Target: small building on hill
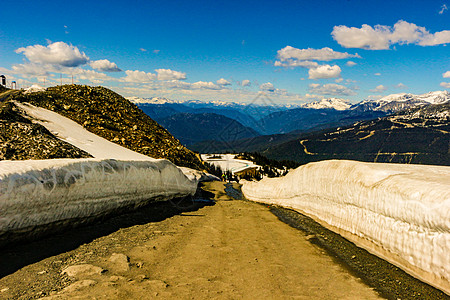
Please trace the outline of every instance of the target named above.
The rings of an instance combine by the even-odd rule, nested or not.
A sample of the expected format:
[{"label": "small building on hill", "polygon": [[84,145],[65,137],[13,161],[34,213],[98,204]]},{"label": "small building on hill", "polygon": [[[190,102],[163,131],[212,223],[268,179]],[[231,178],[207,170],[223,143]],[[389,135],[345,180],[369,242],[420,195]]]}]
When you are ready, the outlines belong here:
[{"label": "small building on hill", "polygon": [[4,87],[6,87],[6,76],[4,75],[0,75],[0,85]]}]

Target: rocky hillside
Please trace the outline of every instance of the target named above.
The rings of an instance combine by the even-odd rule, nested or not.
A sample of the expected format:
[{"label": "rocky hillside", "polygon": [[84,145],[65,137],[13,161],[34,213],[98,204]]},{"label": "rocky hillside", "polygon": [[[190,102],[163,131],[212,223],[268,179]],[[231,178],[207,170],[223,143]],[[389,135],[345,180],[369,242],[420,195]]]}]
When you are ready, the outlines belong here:
[{"label": "rocky hillside", "polygon": [[33,123],[28,119],[24,117],[22,112],[11,102],[0,103],[0,160],[13,160],[59,158],[78,158],[91,157],[89,154],[57,138],[41,125]]},{"label": "rocky hillside", "polygon": [[54,111],[79,123],[91,132],[134,151],[156,158],[165,158],[180,166],[185,166],[198,169],[204,169],[203,164],[196,154],[186,148],[166,130],[145,114],[133,104],[118,94],[103,87],[95,87],[76,85],[65,85],[52,87],[43,92],[29,93],[20,92],[10,96],[8,100],[15,100],[21,102],[25,102]]}]

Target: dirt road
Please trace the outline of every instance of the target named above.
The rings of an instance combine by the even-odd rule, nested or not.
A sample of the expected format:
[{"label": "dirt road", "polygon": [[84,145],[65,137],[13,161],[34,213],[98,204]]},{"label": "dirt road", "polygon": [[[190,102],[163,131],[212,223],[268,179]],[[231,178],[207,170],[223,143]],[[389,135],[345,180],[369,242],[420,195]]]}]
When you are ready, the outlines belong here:
[{"label": "dirt road", "polygon": [[72,250],[38,261],[0,279],[0,298],[21,299],[35,298],[54,299],[265,299],[379,299],[378,294],[336,263],[319,248],[310,243],[305,235],[277,219],[267,207],[246,201],[233,200],[223,193],[223,183],[215,182],[208,187],[216,193],[216,203],[196,210],[175,215],[159,222],[151,222],[120,229],[108,235],[97,238]]}]

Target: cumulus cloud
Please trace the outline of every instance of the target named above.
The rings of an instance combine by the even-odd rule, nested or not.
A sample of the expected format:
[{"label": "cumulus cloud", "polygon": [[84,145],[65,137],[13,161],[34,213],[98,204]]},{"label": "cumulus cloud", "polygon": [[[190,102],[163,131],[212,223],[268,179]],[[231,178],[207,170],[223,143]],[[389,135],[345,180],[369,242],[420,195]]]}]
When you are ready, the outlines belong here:
[{"label": "cumulus cloud", "polygon": [[441,81],[440,86],[445,88],[447,89],[450,89],[450,82],[442,82]]},{"label": "cumulus cloud", "polygon": [[191,86],[192,88],[197,89],[206,89],[217,90],[221,89],[221,86],[218,85],[211,82],[197,81],[199,82],[192,83]]},{"label": "cumulus cloud", "polygon": [[343,81],[345,79],[341,78],[339,78],[334,81],[337,83],[339,83]]},{"label": "cumulus cloud", "polygon": [[388,88],[383,85],[379,85],[375,88],[370,90],[370,92],[383,92],[387,90],[387,89]]},{"label": "cumulus cloud", "polygon": [[157,79],[160,80],[182,80],[186,79],[186,73],[181,72],[168,69],[157,69],[155,70],[157,73]]},{"label": "cumulus cloud", "polygon": [[84,80],[88,80],[94,83],[98,84],[102,83],[107,80],[111,80],[112,78],[105,74],[100,72],[97,72],[93,70],[87,70],[79,68],[73,68],[75,69],[71,69],[69,74],[74,75],[75,78],[78,79]]},{"label": "cumulus cloud", "polygon": [[277,57],[281,63],[285,62],[294,64],[296,67],[295,63],[301,61],[328,61],[356,57],[360,58],[359,54],[350,54],[346,52],[344,53],[335,51],[331,48],[325,47],[321,49],[316,49],[310,48],[304,49],[300,49],[289,46],[285,46],[287,47],[277,51]]},{"label": "cumulus cloud", "polygon": [[88,80],[94,83],[102,83],[108,80],[113,80],[115,79],[104,73],[99,72],[92,70],[88,70],[78,67],[77,68],[60,66],[60,65],[43,64],[29,63],[24,64],[18,64],[12,66],[11,70],[8,70],[8,73],[18,75],[25,78],[36,78],[49,77],[48,79],[49,83],[51,81],[51,77],[55,77],[54,73],[63,74],[70,76],[74,76],[74,79]]},{"label": "cumulus cloud", "polygon": [[241,82],[241,86],[245,87],[246,86],[250,86],[251,84],[250,80],[246,79]]},{"label": "cumulus cloud", "polygon": [[427,31],[425,27],[420,27],[415,24],[400,20],[393,27],[384,25],[376,25],[373,27],[364,23],[361,28],[352,27],[348,27],[344,25],[335,26],[331,34],[336,41],[342,46],[348,48],[360,48],[370,50],[382,50],[389,49],[392,44],[415,44],[423,46],[432,46],[442,44],[450,43],[450,30],[446,30],[434,33],[434,34]]},{"label": "cumulus cloud", "polygon": [[449,9],[448,8],[446,4],[443,4],[441,7],[441,11],[440,9],[439,14],[443,15],[442,14],[446,11]]},{"label": "cumulus cloud", "polygon": [[51,65],[46,65],[31,63],[27,63],[25,64],[21,64],[13,65],[12,68],[12,73],[23,76],[23,77],[27,78],[31,77],[44,76],[48,76],[50,72],[58,72],[61,70]]},{"label": "cumulus cloud", "polygon": [[381,73],[374,73],[375,76],[381,76]]},{"label": "cumulus cloud", "polygon": [[275,89],[273,84],[269,82],[265,83],[264,83],[259,86],[259,89],[262,91],[266,91],[273,92]]},{"label": "cumulus cloud", "polygon": [[140,83],[147,83],[152,81],[156,79],[157,78],[156,74],[151,73],[147,73],[143,71],[135,70],[127,70],[126,72],[125,70],[126,76],[127,77],[123,77],[123,80],[127,82]]},{"label": "cumulus cloud", "polygon": [[47,46],[37,45],[18,48],[15,52],[18,53],[23,53],[31,63],[35,63],[50,64],[59,65],[67,67],[74,67],[86,64],[89,60],[89,58],[85,53],[80,51],[77,47],[67,44],[63,42],[56,42],[50,44]]},{"label": "cumulus cloud", "polygon": [[288,59],[284,61],[275,61],[274,66],[281,67],[295,67],[312,68],[317,67],[320,65],[316,62],[312,61],[300,61],[293,59]]},{"label": "cumulus cloud", "polygon": [[223,78],[220,79],[215,82],[219,85],[224,86],[226,86],[231,85],[231,82]]},{"label": "cumulus cloud", "polygon": [[395,87],[401,89],[403,89],[407,87],[407,86],[402,83],[397,84]]},{"label": "cumulus cloud", "polygon": [[143,48],[138,49],[142,52],[147,52],[147,49]]},{"label": "cumulus cloud", "polygon": [[340,67],[336,65],[332,66],[328,65],[323,65],[316,68],[310,69],[309,69],[308,73],[309,75],[309,79],[317,79],[334,78],[339,77],[341,73],[341,69]]},{"label": "cumulus cloud", "polygon": [[89,63],[91,67],[99,71],[106,72],[121,72],[122,70],[114,63],[106,59],[102,59],[104,60],[100,60],[92,61]]},{"label": "cumulus cloud", "polygon": [[345,86],[333,83],[325,84],[323,85],[315,83],[313,83],[309,85],[309,91],[312,93],[323,95],[346,96],[356,95],[356,93],[351,89]]},{"label": "cumulus cloud", "polygon": [[450,78],[450,71],[448,71],[442,74],[443,78]]},{"label": "cumulus cloud", "polygon": [[347,61],[346,64],[347,66],[351,67],[356,65],[358,63],[356,63],[352,61]]}]

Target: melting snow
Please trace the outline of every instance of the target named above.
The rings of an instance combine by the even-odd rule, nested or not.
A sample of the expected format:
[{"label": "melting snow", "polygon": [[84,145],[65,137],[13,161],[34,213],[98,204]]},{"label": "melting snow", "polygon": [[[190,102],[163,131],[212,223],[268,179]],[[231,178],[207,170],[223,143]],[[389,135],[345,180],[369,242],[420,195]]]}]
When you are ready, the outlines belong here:
[{"label": "melting snow", "polygon": [[[266,178],[259,182],[245,182],[242,189],[246,199],[267,203],[275,204],[300,210],[331,225],[372,243],[374,248],[379,247],[393,255],[385,258],[403,267],[417,276],[445,290],[450,293],[450,167],[372,163],[333,160],[307,164],[300,167],[281,178]],[[395,257],[402,257],[397,261]],[[403,259],[408,263],[403,264]]]},{"label": "melting snow", "polygon": [[10,161],[0,161],[0,244],[12,233],[18,232],[32,234],[38,227],[41,232],[51,228],[52,224],[67,225],[82,223],[89,218],[96,218],[127,207],[139,207],[152,201],[163,200],[194,194],[199,180],[205,180],[205,174],[188,168],[181,169],[167,160],[152,158],[127,149],[89,132],[77,123],[54,112],[27,104],[15,103],[37,122],[45,127],[59,138],[93,155],[94,159],[65,159]]}]

